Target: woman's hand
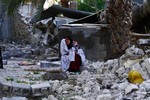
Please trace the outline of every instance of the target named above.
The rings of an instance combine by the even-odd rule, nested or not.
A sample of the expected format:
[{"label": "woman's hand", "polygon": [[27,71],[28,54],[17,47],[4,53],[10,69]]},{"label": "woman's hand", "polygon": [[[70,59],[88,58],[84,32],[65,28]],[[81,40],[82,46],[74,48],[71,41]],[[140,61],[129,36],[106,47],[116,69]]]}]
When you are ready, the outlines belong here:
[{"label": "woman's hand", "polygon": [[74,46],[77,46],[78,45],[77,41],[73,41]]}]

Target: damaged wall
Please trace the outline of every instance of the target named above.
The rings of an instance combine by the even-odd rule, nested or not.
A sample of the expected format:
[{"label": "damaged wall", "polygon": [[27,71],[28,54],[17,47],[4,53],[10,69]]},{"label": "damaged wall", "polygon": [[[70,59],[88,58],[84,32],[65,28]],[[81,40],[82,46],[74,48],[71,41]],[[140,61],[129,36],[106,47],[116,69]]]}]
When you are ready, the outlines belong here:
[{"label": "damaged wall", "polygon": [[106,25],[96,24],[98,25],[90,24],[83,24],[80,26],[81,25],[77,26],[72,26],[74,27],[68,26],[61,26],[59,29],[59,35],[58,39],[60,44],[60,41],[63,37],[68,36],[72,37],[72,38],[78,42],[81,47],[85,52],[86,57],[87,59],[97,61],[95,60],[100,60],[100,61],[108,59],[110,57],[111,53],[109,46],[110,42],[110,32],[109,34],[108,29]]},{"label": "damaged wall", "polygon": [[3,3],[0,2],[0,39],[5,40],[10,38],[11,36],[10,32],[11,34],[11,29],[10,28],[12,24],[11,23],[12,20],[11,17],[8,17],[5,12],[5,9],[3,8],[5,8]]},{"label": "damaged wall", "polygon": [[31,37],[29,33],[29,27],[28,29],[29,25],[28,25],[23,22],[21,18],[23,17],[17,12],[15,12],[14,16],[15,16],[13,20],[13,25],[12,29],[13,31],[12,36],[12,40],[18,43],[30,43],[31,39]]}]

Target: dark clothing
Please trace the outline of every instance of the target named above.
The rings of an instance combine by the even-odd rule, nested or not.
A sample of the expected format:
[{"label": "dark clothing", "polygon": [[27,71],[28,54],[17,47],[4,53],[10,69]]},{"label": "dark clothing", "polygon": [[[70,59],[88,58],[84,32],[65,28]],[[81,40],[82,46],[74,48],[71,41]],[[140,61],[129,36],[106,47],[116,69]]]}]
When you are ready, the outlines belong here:
[{"label": "dark clothing", "polygon": [[81,59],[80,55],[76,54],[75,55],[75,61],[71,61],[70,64],[68,71],[71,72],[79,72],[80,70],[81,63]]}]

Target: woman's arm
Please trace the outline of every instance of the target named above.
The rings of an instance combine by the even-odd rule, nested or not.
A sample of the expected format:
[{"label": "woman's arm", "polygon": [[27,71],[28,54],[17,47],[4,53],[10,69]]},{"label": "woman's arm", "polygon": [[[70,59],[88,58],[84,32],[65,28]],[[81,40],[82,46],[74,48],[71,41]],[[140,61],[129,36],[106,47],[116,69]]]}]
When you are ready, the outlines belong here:
[{"label": "woman's arm", "polygon": [[60,49],[60,53],[63,55],[69,54],[69,51],[65,42],[65,39],[63,39],[61,40]]}]

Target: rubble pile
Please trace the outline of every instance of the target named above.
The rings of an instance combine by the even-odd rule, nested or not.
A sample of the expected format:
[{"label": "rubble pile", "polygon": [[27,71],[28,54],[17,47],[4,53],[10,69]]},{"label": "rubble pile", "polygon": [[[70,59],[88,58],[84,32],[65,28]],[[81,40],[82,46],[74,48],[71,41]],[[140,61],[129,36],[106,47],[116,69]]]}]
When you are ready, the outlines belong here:
[{"label": "rubble pile", "polygon": [[[133,45],[133,46],[127,49],[126,50],[125,54],[120,57],[117,59],[111,59],[105,62],[98,62],[100,61],[95,62],[87,60],[84,66],[89,70],[84,70],[80,73],[70,73],[68,72],[65,74],[67,78],[63,79],[57,80],[58,78],[55,79],[54,77],[60,77],[56,75],[62,75],[58,73],[54,74],[55,73],[49,74],[46,75],[52,75],[45,80],[41,79],[44,74],[45,76],[45,72],[41,72],[42,68],[37,64],[31,65],[20,65],[19,60],[16,61],[11,59],[9,60],[8,58],[8,64],[3,66],[5,68],[0,70],[1,74],[1,86],[10,87],[11,87],[8,91],[4,91],[8,94],[13,90],[17,91],[12,95],[16,95],[25,96],[23,90],[24,92],[24,84],[29,85],[27,86],[32,88],[28,88],[29,92],[32,89],[32,96],[37,96],[37,95],[44,99],[41,100],[149,100],[150,80],[149,81],[150,75],[149,77],[150,69],[149,67],[150,63],[150,59],[148,55],[145,55],[143,50],[138,48],[137,47]],[[134,82],[136,83],[132,83],[129,79],[129,74],[131,70],[135,70],[141,74],[141,77],[145,80],[140,83],[141,84]],[[31,50],[30,46],[26,46],[28,47],[22,46],[14,45],[10,44],[12,45],[6,45],[5,51],[9,50],[13,50],[11,52],[18,50],[22,51],[23,50],[27,52],[27,50]],[[58,64],[56,68],[55,66],[48,68],[44,68],[45,70],[56,69],[60,69],[60,64],[58,67]],[[34,59],[30,59],[30,61],[38,62],[38,60]],[[46,81],[46,84],[47,88],[43,87],[45,85],[41,85],[39,84],[45,83]],[[45,92],[40,91],[40,88],[44,90]],[[35,93],[34,89],[38,89]],[[34,69],[39,68],[39,71]],[[31,78],[27,75],[29,75],[33,78]],[[28,72],[31,70],[33,72]],[[20,86],[19,88],[18,90],[18,86]],[[45,94],[47,95],[43,95],[43,93]],[[53,51],[50,52],[53,53]],[[16,53],[11,53],[14,54]],[[55,72],[57,71],[52,71]],[[18,85],[15,84],[17,83]],[[4,89],[3,87],[2,90]],[[21,87],[21,92],[20,90]]]},{"label": "rubble pile", "polygon": [[[59,52],[58,54],[58,51],[51,48],[46,47],[41,45],[42,46],[31,45],[33,44],[26,45],[22,45],[14,43],[9,43],[11,44],[5,44],[5,46],[3,46],[2,55],[3,55],[3,59],[8,59],[17,57],[18,58],[22,58],[37,59],[45,59],[47,57],[54,57],[58,56]],[[58,45],[54,46],[57,48],[58,48]]]},{"label": "rubble pile", "polygon": [[[144,54],[142,50],[133,46],[126,50],[126,53],[117,59],[108,60],[107,62],[95,62],[87,61],[85,66],[91,69],[91,68],[96,69],[92,72],[88,72],[87,70],[84,70],[81,74],[73,75],[68,74],[69,80],[60,80],[62,81],[54,80],[49,80],[49,82],[51,86],[52,94],[47,97],[49,98],[44,98],[41,100],[149,100],[149,92],[150,88],[149,84],[150,82],[149,78],[150,68],[149,70],[150,62],[150,58]],[[131,70],[135,70],[141,73],[141,74],[144,79],[144,81],[140,84],[136,83],[136,84],[129,82],[128,78],[128,74]],[[73,77],[70,76],[75,76]]]}]

